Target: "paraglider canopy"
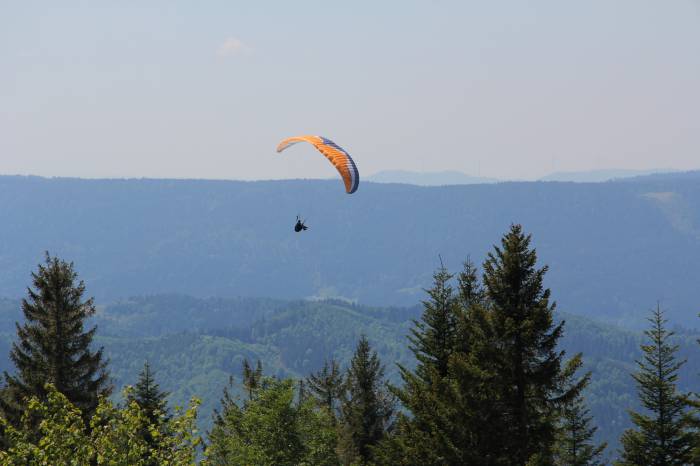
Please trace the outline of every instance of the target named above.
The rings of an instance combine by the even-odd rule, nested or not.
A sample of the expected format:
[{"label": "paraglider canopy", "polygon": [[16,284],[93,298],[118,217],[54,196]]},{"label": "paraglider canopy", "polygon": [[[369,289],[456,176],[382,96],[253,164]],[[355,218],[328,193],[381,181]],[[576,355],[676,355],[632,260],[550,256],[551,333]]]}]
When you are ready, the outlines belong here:
[{"label": "paraglider canopy", "polygon": [[344,183],[347,194],[352,194],[357,190],[359,183],[359,172],[353,160],[347,152],[332,141],[324,137],[311,135],[304,135],[287,138],[280,142],[277,148],[277,153],[281,152],[290,146],[299,142],[307,142],[311,144],[329,160],[335,167],[338,171]]}]

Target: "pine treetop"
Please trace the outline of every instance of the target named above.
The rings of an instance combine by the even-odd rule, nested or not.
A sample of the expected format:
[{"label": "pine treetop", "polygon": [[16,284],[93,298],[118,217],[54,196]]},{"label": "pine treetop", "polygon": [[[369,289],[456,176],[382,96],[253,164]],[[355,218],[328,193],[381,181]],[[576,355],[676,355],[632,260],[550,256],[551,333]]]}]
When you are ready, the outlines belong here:
[{"label": "pine treetop", "polygon": [[427,379],[428,375],[423,373],[426,368],[434,368],[443,377],[447,374],[450,355],[454,352],[456,342],[457,324],[459,312],[458,303],[451,282],[453,276],[442,263],[433,275],[433,286],[425,291],[429,297],[422,302],[424,309],[420,320],[413,320],[414,325],[409,334],[410,349],[415,355],[418,362],[416,373]]},{"label": "pine treetop", "polygon": [[463,264],[463,269],[458,275],[458,281],[459,299],[463,310],[468,310],[472,305],[483,304],[485,296],[484,290],[479,281],[476,267],[469,257],[468,257]]},{"label": "pine treetop", "polygon": [[381,441],[390,425],[394,412],[394,398],[388,392],[384,378],[384,369],[376,352],[372,350],[367,339],[363,334],[359,341],[345,378],[345,392],[343,397],[341,409],[343,426],[349,440],[344,449],[348,457],[361,460],[362,464],[366,464],[372,457],[372,448]]},{"label": "pine treetop", "polygon": [[644,332],[651,344],[642,344],[643,358],[637,361],[638,372],[632,376],[637,383],[640,402],[648,413],[630,412],[630,417],[636,428],[629,429],[622,435],[621,442],[623,447],[621,465],[635,465],[642,464],[652,466],[681,465],[690,464],[695,435],[691,430],[692,420],[689,410],[691,404],[688,395],[677,391],[678,370],[686,361],[677,361],[675,357],[678,347],[669,341],[675,333],[666,330],[666,322],[659,304],[648,319],[651,327]]},{"label": "pine treetop", "polygon": [[85,285],[83,281],[78,282],[73,263],[68,263],[46,253],[45,263],[38,266],[38,270],[32,273],[32,284],[21,304],[25,320],[24,325],[16,324],[18,341],[13,344],[10,357],[17,369],[17,375],[4,374],[9,398],[0,401],[3,412],[13,423],[17,421],[26,399],[36,395],[41,401],[46,398],[45,384],[50,383],[89,418],[97,405],[99,396],[108,396],[112,390],[106,369],[107,362],[103,357],[103,348],[92,351],[91,346],[96,328],[84,331],[84,321],[95,313],[93,298],[83,299]]},{"label": "pine treetop", "polygon": [[149,362],[145,360],[144,367],[139,375],[139,379],[133,390],[130,394],[129,401],[135,401],[142,408],[153,425],[160,424],[159,419],[167,419],[168,413],[166,398],[170,395],[165,391],[161,391],[159,385],[155,380],[153,371],[150,368]]},{"label": "pine treetop", "polygon": [[337,403],[340,399],[343,391],[344,379],[339,363],[334,359],[324,361],[322,369],[317,372],[312,374],[307,378],[307,382],[310,392],[317,400],[322,405],[331,413],[335,414]]},{"label": "pine treetop", "polygon": [[525,465],[535,453],[544,459],[553,446],[555,438],[555,425],[552,421],[558,405],[580,391],[581,383],[570,385],[568,370],[563,367],[563,351],[557,351],[557,344],[562,335],[564,323],[555,324],[553,318],[555,304],[550,302],[550,290],[544,287],[544,276],[549,268],[545,265],[537,269],[537,252],[531,245],[531,235],[524,235],[521,225],[512,225],[509,232],[503,236],[500,247],[494,245],[494,251],[488,254],[483,266],[483,280],[487,310],[487,322],[481,331],[489,333],[488,368],[495,375],[493,386],[502,402],[503,450],[513,464]]}]

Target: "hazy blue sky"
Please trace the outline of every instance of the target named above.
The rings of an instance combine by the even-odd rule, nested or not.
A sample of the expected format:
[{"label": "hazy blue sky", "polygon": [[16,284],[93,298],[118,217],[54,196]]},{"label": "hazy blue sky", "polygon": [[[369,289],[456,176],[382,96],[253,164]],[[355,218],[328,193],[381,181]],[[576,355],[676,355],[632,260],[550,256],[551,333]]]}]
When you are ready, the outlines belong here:
[{"label": "hazy blue sky", "polygon": [[309,148],[296,146],[280,157],[273,151],[280,138],[305,132],[328,136],[352,153],[362,174],[385,169],[453,170],[503,178],[535,178],[552,171],[612,168],[700,168],[700,0],[480,1],[375,1],[181,2],[129,1],[41,2],[0,0],[0,173],[93,177],[184,177],[241,179],[333,176],[333,169]]}]

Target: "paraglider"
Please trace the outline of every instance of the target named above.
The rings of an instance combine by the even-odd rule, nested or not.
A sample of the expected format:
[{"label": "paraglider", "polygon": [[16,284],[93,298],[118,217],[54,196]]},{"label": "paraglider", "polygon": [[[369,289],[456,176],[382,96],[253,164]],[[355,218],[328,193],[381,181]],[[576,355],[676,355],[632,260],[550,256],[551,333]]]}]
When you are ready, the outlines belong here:
[{"label": "paraglider", "polygon": [[347,152],[332,141],[324,137],[311,135],[304,135],[287,138],[281,141],[277,148],[277,152],[280,153],[288,147],[299,142],[307,142],[311,144],[329,160],[335,167],[339,173],[344,183],[347,194],[352,194],[358,189],[359,181],[359,172],[353,160]]},{"label": "paraglider", "polygon": [[[357,189],[359,184],[359,172],[353,160],[347,152],[332,141],[324,137],[311,135],[303,135],[287,138],[281,141],[277,147],[277,153],[281,152],[290,146],[299,142],[307,142],[311,144],[333,164],[339,173],[344,184],[346,192],[350,194],[354,193]],[[299,232],[308,230],[308,226],[305,225],[305,220],[301,220],[297,215],[294,231]]]},{"label": "paraglider", "polygon": [[305,224],[305,220],[300,220],[299,216],[297,214],[297,221],[295,225],[294,230],[296,232],[304,231],[308,229],[308,228]]}]

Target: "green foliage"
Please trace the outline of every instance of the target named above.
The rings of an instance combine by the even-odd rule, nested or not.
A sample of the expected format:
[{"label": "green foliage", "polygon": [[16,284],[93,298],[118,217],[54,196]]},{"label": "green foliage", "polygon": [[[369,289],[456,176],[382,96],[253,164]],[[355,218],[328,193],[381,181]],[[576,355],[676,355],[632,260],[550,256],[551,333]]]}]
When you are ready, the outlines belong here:
[{"label": "green foliage", "polygon": [[525,465],[534,453],[545,459],[554,445],[556,408],[558,404],[576,396],[583,385],[583,381],[571,386],[564,386],[563,352],[556,349],[563,332],[563,322],[556,324],[553,319],[554,305],[549,302],[550,290],[543,287],[543,279],[548,267],[536,268],[537,258],[536,251],[530,248],[531,237],[524,234],[520,225],[513,225],[484,263],[484,283],[488,305],[488,331],[492,333],[494,349],[484,361],[487,369],[495,375],[493,387],[500,405],[499,425],[502,454],[513,464]]},{"label": "green foliage", "polygon": [[484,429],[480,426],[476,429],[475,418],[477,408],[486,404],[476,404],[468,394],[487,394],[482,385],[476,392],[478,381],[468,362],[473,354],[473,331],[468,316],[472,311],[472,306],[480,305],[482,300],[479,285],[471,263],[467,262],[458,277],[459,293],[455,293],[450,283],[452,276],[443,265],[433,274],[433,287],[427,290],[429,299],[423,302],[424,309],[420,321],[415,321],[409,339],[416,361],[415,371],[400,365],[403,388],[392,387],[393,391],[410,414],[399,416],[396,432],[382,444],[381,453],[383,462],[397,464],[471,464],[478,460],[484,461],[475,439]]},{"label": "green foliage", "polygon": [[[145,466],[152,464],[182,466],[195,464],[197,450],[201,441],[195,428],[198,400],[193,400],[189,408],[183,413],[179,412],[163,426],[155,426],[149,422],[147,414],[133,401],[123,408],[118,408],[105,398],[101,398],[87,429],[82,420],[82,413],[64,395],[57,391],[53,385],[46,384],[47,399],[43,402],[35,397],[30,399],[19,429],[11,425],[2,417],[0,421],[6,430],[9,446],[0,452],[0,462],[4,465],[65,465],[86,466],[94,464],[101,465],[122,465]],[[151,430],[155,442],[149,445],[140,433],[145,429]],[[36,432],[33,426],[34,420],[38,420]]]},{"label": "green foliage", "polygon": [[[483,288],[470,261],[455,278],[443,265],[435,272],[420,319],[409,329],[405,319],[413,310],[376,309],[339,301],[285,303],[268,300],[256,304],[244,324],[224,314],[225,300],[216,301],[215,328],[206,328],[199,299],[185,298],[179,312],[198,318],[188,333],[163,335],[179,326],[172,318],[154,338],[142,338],[156,321],[158,297],[148,298],[147,317],[136,317],[130,301],[98,315],[91,299],[83,300],[84,289],[71,264],[46,256],[21,307],[27,322],[15,329],[20,340],[9,350],[18,375],[5,374],[6,386],[1,389],[2,464],[194,464],[201,441],[196,431],[198,401],[169,417],[166,400],[146,363],[135,390],[124,391],[125,406],[112,404],[102,349],[92,350],[95,329],[84,331],[85,326],[101,320],[112,325],[107,341],[118,348],[120,378],[148,354],[159,354],[158,365],[166,368],[169,387],[178,386],[177,397],[201,387],[212,389],[231,367],[243,362],[243,381],[234,393],[226,390],[212,430],[204,464],[457,464],[506,465],[598,464],[604,445],[597,447],[588,405],[609,425],[617,421],[614,411],[630,402],[621,376],[637,353],[637,335],[575,318],[579,325],[568,337],[542,282],[548,267],[537,268],[537,254],[519,225],[514,225],[484,262]],[[698,463],[697,419],[691,418],[689,397],[679,389],[681,369],[688,369],[679,344],[696,338],[690,331],[667,332],[661,310],[656,308],[635,376],[644,413],[629,412],[635,427],[623,434],[622,464],[664,465]],[[588,367],[606,376],[593,381],[585,404],[580,391],[591,379],[576,375],[583,365],[580,353],[565,363],[562,341],[570,348],[586,348]],[[400,363],[389,376],[403,379],[403,387],[392,389],[408,411],[396,415],[392,394],[387,391],[379,353]],[[322,359],[324,367],[304,380],[280,379],[287,375],[304,375],[320,367]],[[263,377],[261,360],[268,361],[276,377]],[[337,359],[350,365],[343,378]],[[362,336],[353,355],[351,346],[359,332]],[[128,339],[115,330],[125,324]],[[410,345],[404,345],[399,338],[408,333]],[[178,303],[179,297],[168,296],[167,303]],[[0,328],[0,342],[9,338]],[[0,313],[8,301],[0,300]],[[248,359],[259,361],[253,369]],[[239,403],[238,393],[248,395]],[[9,319],[1,315],[0,326]],[[414,362],[405,358],[412,351]]]},{"label": "green foliage", "polygon": [[590,411],[586,408],[584,398],[580,393],[576,398],[565,403],[562,408],[555,450],[555,464],[559,466],[602,466],[601,457],[608,444],[595,445],[592,441],[597,427],[591,425],[593,418],[589,415]]},{"label": "green foliage", "polygon": [[262,365],[260,360],[258,360],[256,368],[253,370],[248,360],[244,358],[243,365],[243,384],[248,394],[248,398],[251,400],[259,389],[262,381],[263,374],[262,373]]},{"label": "green foliage", "polygon": [[462,272],[461,270],[457,277],[458,283],[458,300],[460,305],[463,310],[467,310],[476,305],[484,305],[485,294],[478,277],[476,267],[469,257],[463,264]]},{"label": "green foliage", "polygon": [[16,325],[19,342],[13,344],[10,357],[17,370],[16,377],[4,372],[6,387],[4,395],[0,400],[0,408],[10,422],[17,426],[21,413],[26,407],[26,401],[33,396],[41,400],[46,400],[45,384],[50,383],[81,411],[87,420],[96,409],[99,396],[107,395],[113,390],[109,383],[102,348],[93,352],[91,345],[96,328],[84,332],[84,322],[96,312],[92,298],[83,301],[85,286],[83,282],[76,283],[77,275],[72,264],[50,256],[47,252],[44,265],[38,265],[38,271],[32,273],[33,289],[28,287],[28,298],[22,300],[22,309],[26,321],[22,326]]},{"label": "green foliage", "polygon": [[127,400],[131,399],[122,410],[107,401],[100,403],[90,423],[95,457],[98,464],[118,464],[149,465],[153,453],[152,448],[156,446],[149,445],[149,440],[144,433],[158,428],[149,423],[148,413],[141,409],[137,402],[134,402],[129,389],[127,395]]},{"label": "green foliage", "polygon": [[325,361],[322,369],[315,373],[310,374],[306,379],[309,391],[319,405],[325,408],[334,420],[338,414],[338,404],[343,395],[344,383],[344,377],[340,370],[340,366],[335,359]]},{"label": "green foliage", "polygon": [[[153,429],[160,429],[167,424],[169,417],[166,398],[169,393],[161,391],[153,376],[149,363],[146,361],[143,369],[139,376],[139,379],[134,389],[129,389],[127,393],[126,399],[129,406],[135,403],[139,408],[141,413],[147,417],[148,424],[141,427],[139,434],[148,447],[155,447],[158,443],[158,437],[162,435],[160,431],[154,434]],[[153,462],[149,463],[154,466],[157,464]]]},{"label": "green foliage", "polygon": [[46,396],[44,403],[34,396],[28,401],[26,410],[22,415],[20,428],[16,428],[7,422],[4,418],[0,418],[6,431],[6,436],[9,446],[0,453],[0,462],[5,465],[77,465],[88,465],[94,451],[91,445],[89,436],[86,432],[80,410],[70,403],[66,396],[57,391],[53,386],[47,385],[44,389]]},{"label": "green foliage", "polygon": [[384,459],[396,464],[445,464],[518,465],[551,463],[559,407],[577,396],[588,379],[574,380],[581,363],[579,356],[564,364],[562,351],[556,351],[563,329],[563,323],[555,324],[553,316],[554,306],[549,303],[550,291],[542,286],[547,267],[536,269],[537,255],[519,225],[514,225],[484,263],[484,288],[479,284],[474,266],[468,260],[458,278],[458,292],[454,293],[449,283],[452,277],[443,266],[435,274],[421,320],[417,322],[410,338],[417,361],[415,372],[402,368],[403,388],[395,390],[409,414],[400,418],[396,435],[385,443]]},{"label": "green foliage", "polygon": [[198,398],[192,398],[186,410],[176,406],[174,416],[169,419],[165,425],[161,425],[159,430],[156,425],[150,428],[151,433],[158,441],[153,456],[154,463],[160,465],[169,465],[176,466],[193,465],[203,443],[197,428],[197,422],[198,408],[201,403]]},{"label": "green foliage", "polygon": [[437,372],[437,376],[442,378],[447,376],[449,360],[456,347],[457,325],[459,311],[453,289],[449,282],[453,277],[443,265],[433,274],[433,287],[425,291],[430,296],[428,300],[423,301],[424,310],[420,320],[415,320],[409,339],[411,344],[410,348],[417,360],[416,372],[419,374],[428,368],[434,368]]},{"label": "green foliage", "polygon": [[359,341],[354,355],[349,365],[345,379],[345,388],[341,405],[341,415],[342,429],[341,446],[342,458],[345,464],[356,463],[367,464],[373,460],[373,449],[384,438],[392,423],[394,415],[395,399],[388,391],[384,377],[384,369],[375,350],[373,351],[366,337],[362,336]]},{"label": "green foliage", "polygon": [[166,398],[170,393],[160,390],[159,384],[155,381],[153,373],[147,360],[134,388],[129,394],[128,401],[135,401],[139,406],[143,412],[145,412],[151,424],[158,424],[167,418],[168,411]]},{"label": "green foliage", "polygon": [[339,463],[334,450],[337,440],[334,425],[330,416],[324,409],[319,409],[313,400],[295,400],[294,382],[290,379],[282,380],[271,378],[262,378],[260,385],[251,398],[239,405],[226,391],[224,395],[221,412],[217,415],[214,426],[210,434],[210,443],[205,452],[207,464],[216,465],[245,464],[285,466],[286,465],[335,465]]},{"label": "green foliage", "polygon": [[647,413],[630,411],[630,416],[636,428],[625,431],[621,440],[623,448],[620,465],[652,466],[684,465],[689,463],[696,436],[690,430],[692,419],[689,413],[690,405],[688,395],[677,392],[678,371],[686,361],[678,361],[675,355],[679,346],[671,344],[669,340],[674,334],[666,329],[662,310],[658,306],[649,319],[651,326],[645,333],[649,341],[641,347],[644,354],[642,359],[637,361],[639,371],[632,375],[637,384],[640,401]]},{"label": "green foliage", "polygon": [[[235,316],[246,315],[247,302],[236,299],[200,299],[167,295],[136,298],[98,307],[98,314],[89,321],[99,325],[94,344],[105,347],[105,354],[110,360],[109,371],[117,387],[135,383],[143,369],[144,358],[148,360],[161,388],[171,393],[168,399],[170,405],[186,404],[194,394],[202,399],[199,422],[201,431],[211,430],[211,414],[217,405],[230,374],[239,372],[244,359],[261,360],[267,372],[280,378],[291,377],[299,379],[321,369],[325,359],[334,358],[342,368],[349,363],[360,335],[364,332],[382,360],[387,362],[386,377],[394,386],[402,384],[396,362],[409,369],[414,369],[415,360],[406,343],[412,319],[420,318],[421,308],[375,308],[334,301],[305,302],[301,301],[280,302],[267,308],[269,312],[245,329],[245,339],[237,327],[230,331],[224,327],[209,329],[202,325],[208,318],[217,324],[225,322],[221,315],[230,312]],[[565,331],[559,346],[569,354],[584,353],[583,372],[591,372],[592,376],[586,392],[586,403],[598,427],[594,437],[597,444],[607,440],[613,453],[619,447],[618,438],[632,424],[626,410],[638,409],[634,381],[629,374],[635,370],[634,360],[641,357],[642,333],[562,312],[559,307],[554,317],[556,322],[566,319]],[[672,342],[679,345],[678,358],[689,360],[679,371],[678,389],[682,391],[697,391],[697,375],[700,371],[700,349],[697,332],[676,328]],[[12,363],[7,359],[14,337],[14,321],[21,318],[20,302],[16,300],[0,300],[0,369],[12,370]],[[189,333],[161,335],[155,321],[167,322],[167,329],[178,329],[197,313],[196,329]],[[269,300],[261,299],[258,305],[251,299],[250,313],[267,306]],[[142,323],[146,324],[138,335],[153,333],[151,337],[136,336],[135,330]],[[147,310],[142,320],[140,313],[142,308]],[[112,400],[121,400],[117,393]],[[239,383],[234,390],[243,389]]]}]

